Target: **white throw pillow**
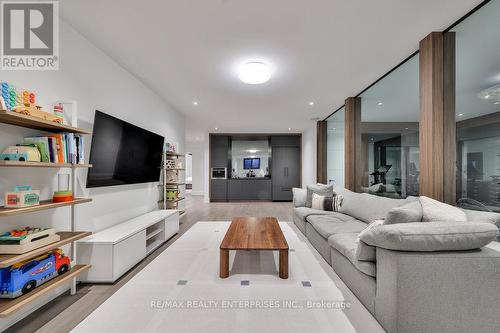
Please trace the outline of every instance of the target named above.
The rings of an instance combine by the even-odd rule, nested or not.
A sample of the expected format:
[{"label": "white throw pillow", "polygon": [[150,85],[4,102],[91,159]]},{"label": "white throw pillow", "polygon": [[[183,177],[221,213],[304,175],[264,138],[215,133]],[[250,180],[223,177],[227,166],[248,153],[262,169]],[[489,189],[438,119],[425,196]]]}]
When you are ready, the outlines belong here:
[{"label": "white throw pillow", "polygon": [[458,208],[441,202],[424,196],[420,196],[420,202],[422,206],[423,214],[422,222],[427,222],[440,221],[457,222],[463,222],[467,221],[467,217],[466,213],[462,210]]}]

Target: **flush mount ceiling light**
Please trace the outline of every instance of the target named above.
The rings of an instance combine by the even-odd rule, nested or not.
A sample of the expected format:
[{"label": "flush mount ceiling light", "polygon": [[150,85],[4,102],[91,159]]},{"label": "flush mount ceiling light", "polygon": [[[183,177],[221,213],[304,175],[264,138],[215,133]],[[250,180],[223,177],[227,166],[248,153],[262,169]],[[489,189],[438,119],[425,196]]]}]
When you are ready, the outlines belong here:
[{"label": "flush mount ceiling light", "polygon": [[476,96],[481,99],[487,99],[487,100],[491,99],[495,99],[500,100],[500,84],[499,84],[483,90]]},{"label": "flush mount ceiling light", "polygon": [[314,102],[312,100],[310,103],[309,101],[309,106],[314,106]]},{"label": "flush mount ceiling light", "polygon": [[197,101],[193,101],[193,105],[196,106],[198,105],[198,102]]},{"label": "flush mount ceiling light", "polygon": [[241,81],[248,84],[262,84],[270,80],[271,76],[271,71],[270,67],[266,64],[262,62],[247,62],[240,66],[238,76]]}]

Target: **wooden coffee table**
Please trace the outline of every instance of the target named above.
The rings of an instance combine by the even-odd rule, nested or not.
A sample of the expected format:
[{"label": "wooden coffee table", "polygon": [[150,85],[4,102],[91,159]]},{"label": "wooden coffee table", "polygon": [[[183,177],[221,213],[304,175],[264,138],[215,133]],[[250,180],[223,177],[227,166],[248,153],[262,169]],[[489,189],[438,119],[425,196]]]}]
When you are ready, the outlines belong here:
[{"label": "wooden coffee table", "polygon": [[220,246],[220,278],[227,278],[229,275],[229,250],[258,250],[279,251],[279,277],[283,279],[288,279],[288,252],[289,248],[286,240],[276,218],[272,217],[257,218],[253,217],[239,217],[233,219],[231,224]]}]

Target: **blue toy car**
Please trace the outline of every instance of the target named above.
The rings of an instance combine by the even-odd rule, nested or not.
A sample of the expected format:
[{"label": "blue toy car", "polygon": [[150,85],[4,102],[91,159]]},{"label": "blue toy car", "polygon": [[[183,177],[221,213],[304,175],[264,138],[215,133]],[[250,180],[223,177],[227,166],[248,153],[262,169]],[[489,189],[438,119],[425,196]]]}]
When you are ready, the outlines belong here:
[{"label": "blue toy car", "polygon": [[14,265],[9,267],[0,269],[0,298],[15,298],[31,291],[42,284],[59,275],[66,273],[70,267],[70,261],[68,257],[63,255],[62,251],[58,249],[41,256]]}]

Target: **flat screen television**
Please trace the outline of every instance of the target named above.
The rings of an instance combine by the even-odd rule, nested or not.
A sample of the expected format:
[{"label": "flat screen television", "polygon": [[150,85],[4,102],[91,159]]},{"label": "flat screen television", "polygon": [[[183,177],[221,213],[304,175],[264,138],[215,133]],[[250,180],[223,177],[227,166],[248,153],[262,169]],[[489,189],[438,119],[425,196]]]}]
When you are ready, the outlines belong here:
[{"label": "flat screen television", "polygon": [[88,169],[87,188],[154,182],[159,181],[164,141],[164,137],[99,111],[96,111],[94,121],[90,157],[90,163],[94,166]]},{"label": "flat screen television", "polygon": [[260,169],[260,158],[244,158],[243,163],[244,170],[245,169]]}]

